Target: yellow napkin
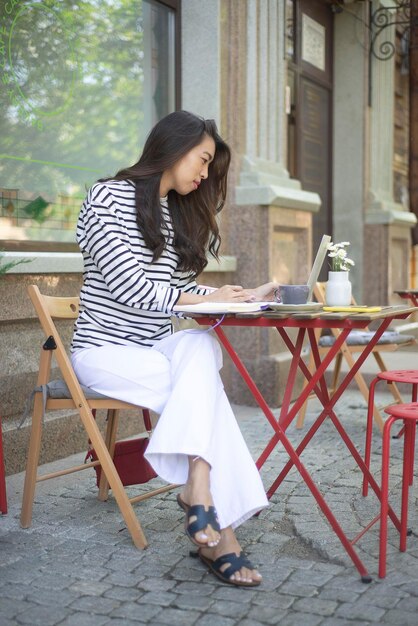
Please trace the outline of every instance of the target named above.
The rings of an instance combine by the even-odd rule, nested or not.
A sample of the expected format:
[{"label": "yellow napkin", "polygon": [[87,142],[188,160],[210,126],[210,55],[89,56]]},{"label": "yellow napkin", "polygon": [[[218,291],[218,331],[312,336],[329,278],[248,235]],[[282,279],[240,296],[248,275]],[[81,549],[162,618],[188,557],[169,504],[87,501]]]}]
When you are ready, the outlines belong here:
[{"label": "yellow napkin", "polygon": [[382,307],[378,306],[357,306],[324,306],[322,311],[329,312],[343,312],[364,313],[368,313],[377,312],[381,311]]}]

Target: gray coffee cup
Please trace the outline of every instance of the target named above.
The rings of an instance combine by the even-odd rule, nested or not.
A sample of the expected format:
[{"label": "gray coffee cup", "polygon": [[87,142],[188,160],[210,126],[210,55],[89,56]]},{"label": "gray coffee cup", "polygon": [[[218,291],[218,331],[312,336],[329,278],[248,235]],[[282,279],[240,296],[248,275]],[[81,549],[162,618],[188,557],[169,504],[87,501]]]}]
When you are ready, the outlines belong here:
[{"label": "gray coffee cup", "polygon": [[308,299],[309,291],[309,286],[305,284],[303,285],[280,285],[276,290],[276,297],[277,301],[283,304],[306,304]]}]

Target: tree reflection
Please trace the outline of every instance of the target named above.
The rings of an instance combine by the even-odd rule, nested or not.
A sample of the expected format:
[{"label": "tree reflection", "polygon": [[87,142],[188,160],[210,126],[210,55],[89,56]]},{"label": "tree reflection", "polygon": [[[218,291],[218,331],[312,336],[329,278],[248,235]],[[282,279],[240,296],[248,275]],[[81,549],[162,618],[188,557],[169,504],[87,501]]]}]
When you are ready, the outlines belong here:
[{"label": "tree reflection", "polygon": [[[56,207],[47,209],[49,217],[55,213],[62,203],[58,198],[77,197],[74,211],[89,184],[101,176],[111,175],[119,168],[137,159],[145,134],[154,120],[144,120],[144,82],[148,84],[145,74],[152,70],[152,65],[165,65],[168,59],[152,59],[144,44],[150,30],[148,20],[156,3],[143,0],[62,0],[58,3],[45,1],[18,3],[13,14],[0,16],[7,29],[2,35],[8,53],[2,57],[4,68],[0,74],[2,115],[0,119],[0,134],[2,145],[0,161],[0,189],[18,189],[22,208],[40,195]],[[159,99],[159,115],[169,112],[167,94],[158,89],[146,97]],[[67,216],[72,214],[67,201],[63,211]],[[36,212],[37,221],[42,223],[42,213]],[[171,52],[166,48],[163,52],[166,58]],[[7,213],[3,202],[3,217]],[[41,236],[51,238],[46,232]]]}]

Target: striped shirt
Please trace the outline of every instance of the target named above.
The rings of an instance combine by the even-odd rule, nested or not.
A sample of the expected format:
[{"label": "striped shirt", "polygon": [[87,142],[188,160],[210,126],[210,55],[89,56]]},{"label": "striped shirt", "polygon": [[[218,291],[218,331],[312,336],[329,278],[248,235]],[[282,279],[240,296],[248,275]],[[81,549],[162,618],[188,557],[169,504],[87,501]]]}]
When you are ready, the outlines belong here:
[{"label": "striped shirt", "polygon": [[205,294],[208,290],[198,287],[190,275],[178,270],[179,257],[173,246],[174,233],[167,203],[162,199],[161,204],[164,223],[162,231],[167,243],[159,259],[153,262],[152,252],[146,245],[136,222],[135,187],[131,181],[109,181],[95,184],[89,191],[78,218],[76,237],[82,253],[84,262],[84,281],[80,296],[80,313],[76,322],[71,351],[108,344],[152,346],[156,342],[172,333],[171,313],[182,292]]}]

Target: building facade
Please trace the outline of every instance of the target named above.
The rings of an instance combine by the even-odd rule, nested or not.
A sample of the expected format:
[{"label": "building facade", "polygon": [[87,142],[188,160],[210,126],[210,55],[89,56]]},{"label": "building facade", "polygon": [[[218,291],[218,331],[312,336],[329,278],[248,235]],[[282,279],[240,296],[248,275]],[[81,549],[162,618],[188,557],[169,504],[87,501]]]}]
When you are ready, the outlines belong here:
[{"label": "building facade", "polygon": [[[8,473],[22,469],[29,427],[16,428],[31,390],[35,385],[41,334],[25,290],[30,282],[53,294],[77,295],[81,284],[81,259],[74,242],[74,225],[86,186],[137,159],[145,135],[157,119],[178,107],[215,119],[233,151],[227,206],[220,215],[222,254],[220,263],[211,260],[201,282],[214,284],[235,283],[252,286],[271,280],[299,283],[307,281],[313,256],[322,234],[332,234],[334,241],[350,241],[350,255],[357,263],[351,274],[356,299],[367,304],[395,302],[392,290],[410,285],[411,231],[416,221],[408,202],[408,72],[403,31],[394,25],[378,31],[372,21],[381,9],[394,16],[394,1],[268,0],[117,0],[98,13],[93,10],[98,0],[4,4],[0,45],[4,112],[0,166],[0,227],[3,261],[31,259],[0,277],[1,402]],[[229,330],[235,346],[271,404],[279,404],[290,356],[275,332],[262,329]],[[63,414],[46,421],[44,461],[84,448],[85,440],[74,416]],[[223,375],[231,400],[242,403],[252,400],[226,358]],[[396,53],[385,61],[373,53],[372,42],[382,43],[397,44]],[[129,416],[123,421],[125,435],[138,431],[137,416]],[[36,36],[52,37],[48,55]],[[28,51],[36,49],[43,55],[41,69]]]}]

